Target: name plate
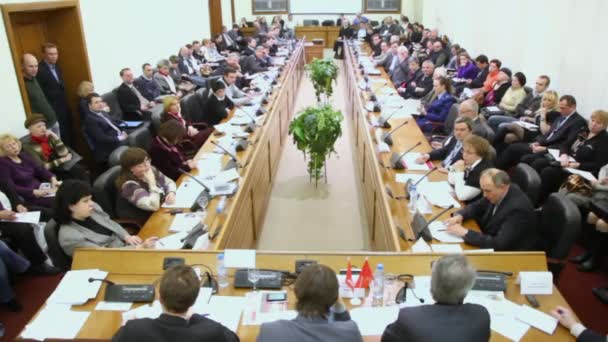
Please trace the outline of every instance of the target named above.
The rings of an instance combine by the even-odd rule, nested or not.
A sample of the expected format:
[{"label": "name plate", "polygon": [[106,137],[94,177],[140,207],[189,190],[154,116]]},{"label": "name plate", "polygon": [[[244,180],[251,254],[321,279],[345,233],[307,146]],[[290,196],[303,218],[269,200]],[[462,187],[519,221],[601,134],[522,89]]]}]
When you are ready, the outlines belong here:
[{"label": "name plate", "polygon": [[517,282],[520,286],[521,294],[524,295],[530,294],[533,295],[551,295],[553,288],[553,276],[551,272],[520,272],[518,276]]}]

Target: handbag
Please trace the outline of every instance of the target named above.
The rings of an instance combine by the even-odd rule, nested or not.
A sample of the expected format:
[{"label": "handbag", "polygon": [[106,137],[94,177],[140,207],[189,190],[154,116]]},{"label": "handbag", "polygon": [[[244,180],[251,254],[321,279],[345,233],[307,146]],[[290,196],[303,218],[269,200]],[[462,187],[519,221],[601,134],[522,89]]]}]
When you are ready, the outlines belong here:
[{"label": "handbag", "polygon": [[591,197],[593,191],[591,186],[585,179],[578,175],[572,175],[569,176],[565,182],[561,185],[560,189],[568,193],[576,193],[586,197]]}]

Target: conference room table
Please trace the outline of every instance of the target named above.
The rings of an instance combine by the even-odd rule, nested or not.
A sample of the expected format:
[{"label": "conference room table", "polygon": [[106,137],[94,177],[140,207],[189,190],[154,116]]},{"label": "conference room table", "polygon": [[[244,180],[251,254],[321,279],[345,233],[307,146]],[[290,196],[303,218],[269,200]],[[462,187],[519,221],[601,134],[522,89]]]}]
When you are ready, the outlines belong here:
[{"label": "conference room table", "polygon": [[[271,190],[283,147],[287,141],[289,123],[294,115],[295,98],[304,72],[304,39],[296,47],[277,81],[277,85],[264,107],[267,111],[263,123],[248,137],[249,145],[245,150],[236,153],[239,166],[237,170],[240,176],[238,191],[233,195],[228,197],[225,208],[220,214],[216,213],[216,208],[220,200],[218,196],[210,200],[206,212],[205,224],[209,227],[210,235],[216,237],[209,243],[208,250],[230,248],[253,248],[261,231]],[[174,217],[169,208],[162,208],[151,215],[137,235],[145,239],[152,236],[163,237],[170,235],[169,228]],[[219,137],[213,134],[198,152],[195,158],[214,151],[217,147],[211,143]],[[233,109],[227,118],[221,122],[227,122],[234,116],[236,109]],[[222,164],[226,165],[232,157],[224,155]],[[183,176],[178,179],[178,185],[188,177]],[[191,174],[198,174],[198,170],[194,169]]]},{"label": "conference room table", "polygon": [[[408,209],[408,199],[392,199],[387,193],[388,188],[394,197],[403,196],[405,192],[405,184],[396,181],[396,175],[401,173],[424,174],[423,171],[396,170],[389,168],[391,153],[403,153],[418,143],[421,143],[412,152],[428,153],[433,150],[414,119],[389,119],[393,130],[406,121],[408,122],[392,134],[393,144],[388,152],[379,153],[375,130],[386,132],[392,130],[372,126],[371,119],[380,117],[381,112],[369,112],[365,106],[370,99],[370,93],[359,88],[359,83],[363,78],[352,46],[345,44],[345,58],[342,70],[346,88],[346,117],[350,122],[350,133],[355,146],[353,147],[357,168],[357,175],[368,222],[370,242],[374,251],[407,251],[413,246],[415,236],[411,224],[413,216]],[[381,75],[369,75],[371,90],[375,95],[380,95],[385,88],[396,89],[383,67],[376,67]],[[448,174],[435,171],[429,175],[428,181],[447,181]],[[464,222],[463,227],[479,231],[478,225],[472,219]],[[427,220],[440,213],[443,209],[432,205],[432,214],[425,215]],[[445,219],[459,209],[455,208],[440,216],[439,220]],[[367,44],[362,44],[362,50],[371,56],[371,50]],[[461,242],[462,249],[470,249],[479,248]],[[434,166],[440,166],[440,161],[434,161]],[[385,84],[373,80],[384,80]]]},{"label": "conference room table", "polygon": [[[213,268],[217,259],[217,252],[199,251],[169,251],[110,249],[105,250],[84,248],[76,250],[73,260],[72,269],[77,270],[96,268],[109,272],[107,279],[119,284],[151,284],[156,282],[162,274],[163,260],[167,257],[182,257],[188,265],[204,264]],[[439,258],[441,254],[422,254],[371,252],[275,252],[257,251],[256,256],[256,267],[261,268],[294,271],[296,260],[314,260],[331,268],[336,272],[347,267],[347,257],[355,265],[361,266],[367,258],[372,268],[378,263],[383,263],[386,272],[396,274],[431,275],[431,262]],[[513,276],[507,278],[506,298],[518,304],[526,303],[524,296],[520,295],[519,285],[514,284],[518,271],[546,271],[546,260],[544,253],[534,252],[510,253],[469,254],[468,259],[477,269],[507,272],[513,272]],[[120,311],[96,311],[95,307],[104,297],[106,284],[103,284],[96,297],[83,305],[72,306],[72,310],[92,312],[77,335],[75,341],[109,340],[122,324],[122,316]],[[558,326],[552,336],[531,327],[521,341],[573,341],[574,339],[565,328]],[[558,305],[570,308],[555,286],[551,295],[536,296],[540,304],[539,311],[548,312]],[[242,341],[254,341],[259,331],[259,325],[243,325],[242,316],[237,332]],[[218,295],[229,296],[244,296],[249,290],[232,288],[234,269],[228,269],[229,286],[220,290]],[[294,310],[296,301],[292,285],[282,287],[288,294],[288,310]],[[504,336],[492,331],[492,341],[509,341]],[[381,336],[364,336],[364,341],[379,341]],[[343,299],[349,309],[353,308],[348,299]],[[133,308],[142,304],[134,304]]]},{"label": "conference room table", "polygon": [[[309,40],[320,39],[324,39],[324,48],[333,48],[335,41],[339,38],[340,26],[325,26],[314,25],[310,26],[295,26],[295,35],[297,39],[305,38]],[[248,27],[246,28],[241,28],[240,30],[244,37],[253,37],[255,33],[255,27]]]}]

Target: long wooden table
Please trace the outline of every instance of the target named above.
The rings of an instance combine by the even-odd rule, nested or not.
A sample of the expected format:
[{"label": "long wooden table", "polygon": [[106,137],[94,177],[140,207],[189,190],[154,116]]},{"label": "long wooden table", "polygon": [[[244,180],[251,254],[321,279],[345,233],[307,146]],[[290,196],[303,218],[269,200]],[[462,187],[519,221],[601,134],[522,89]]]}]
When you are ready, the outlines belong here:
[{"label": "long wooden table", "polygon": [[[151,283],[158,279],[162,273],[163,259],[167,257],[183,257],[187,264],[204,264],[214,267],[218,252],[167,251],[109,249],[78,249],[75,253],[72,266],[73,270],[93,268],[98,268],[109,272],[108,280],[123,284]],[[369,253],[268,252],[257,252],[255,267],[294,271],[295,260],[311,259],[326,265],[337,271],[346,267],[346,258],[350,256],[353,265],[361,265],[367,256],[372,268],[378,263],[384,263],[385,271],[396,274],[407,273],[418,275],[431,275],[430,263],[439,258],[440,254]],[[543,253],[532,252],[512,253],[470,254],[467,259],[478,269],[514,272],[513,276],[508,279],[507,298],[517,303],[526,303],[525,297],[519,294],[519,287],[515,284],[516,272],[523,271],[546,271],[546,260]],[[84,305],[71,307],[74,311],[91,311],[90,316],[78,334],[76,340],[82,341],[101,340],[109,340],[121,325],[121,313],[114,311],[93,311],[98,302],[103,300],[105,289],[105,283],[95,299],[91,300]],[[531,328],[524,337],[522,341],[570,341],[574,340],[566,329],[560,326],[551,337],[537,329]],[[548,312],[557,305],[569,307],[555,286],[553,295],[537,296],[542,311]],[[239,325],[238,332],[241,341],[254,341],[259,331],[259,326],[247,326]],[[229,287],[220,290],[220,295],[244,295],[246,291]],[[296,301],[292,285],[287,288],[289,296],[289,308],[294,309]],[[492,331],[492,341],[508,341],[504,337]],[[365,336],[364,341],[379,341],[379,336]],[[233,272],[229,269],[229,281],[231,285]],[[349,302],[345,301],[351,309]]]},{"label": "long wooden table", "polygon": [[[338,26],[296,26],[295,31],[296,38],[300,39],[305,37],[309,40],[318,39],[323,39],[325,43],[325,48],[333,48],[334,44],[337,39],[339,35],[340,27]],[[251,27],[243,28],[240,29],[244,37],[252,37],[255,33],[255,28]]]},{"label": "long wooden table", "polygon": [[[241,178],[238,191],[228,199],[225,210],[218,216],[215,209],[220,199],[215,198],[210,201],[205,222],[210,228],[212,234],[218,233],[217,237],[210,243],[209,249],[240,248],[253,248],[262,228],[273,182],[278,166],[282,149],[287,140],[289,123],[294,114],[295,99],[304,70],[304,53],[303,45],[301,41],[286,65],[278,81],[280,85],[273,93],[265,107],[268,111],[262,127],[258,127],[248,139],[253,143],[246,150],[237,153],[238,160],[244,167],[238,169]],[[169,209],[160,209],[151,216],[138,234],[143,238],[154,236],[164,237],[169,234],[168,229],[173,219]],[[210,142],[216,138],[212,136],[202,147],[197,155],[213,151],[215,146]],[[229,157],[224,155],[224,164],[228,162]],[[185,178],[179,178],[178,185]],[[234,114],[234,110],[230,115],[227,120]]]},{"label": "long wooden table", "polygon": [[[387,168],[382,165],[390,165],[390,156],[392,152],[402,153],[413,146],[418,142],[422,143],[412,151],[424,153],[431,151],[431,147],[413,118],[408,119],[408,123],[392,135],[394,143],[389,153],[378,153],[378,145],[375,139],[374,130],[383,128],[373,128],[370,122],[371,117],[380,117],[381,112],[368,112],[365,108],[365,103],[369,100],[367,92],[361,90],[358,86],[359,82],[363,77],[359,70],[357,61],[350,46],[345,46],[345,58],[342,70],[346,84],[346,116],[350,121],[350,130],[355,146],[354,150],[357,167],[357,174],[368,221],[370,243],[373,250],[392,251],[408,251],[414,243],[408,239],[414,239],[414,234],[411,228],[412,216],[407,208],[408,200],[391,199],[387,194],[385,189],[390,188],[396,197],[404,194],[404,184],[396,182],[395,174],[400,173],[424,173],[419,171],[395,170]],[[395,88],[388,75],[382,68],[378,67],[381,72],[379,76],[370,76],[370,79],[383,79],[387,81],[387,85],[372,84],[372,91],[376,92],[383,87]],[[428,178],[432,181],[447,181],[447,175],[439,172],[434,172]],[[473,220],[465,221],[464,226],[470,229],[479,230],[477,225]],[[390,119],[390,123],[394,128],[401,124],[405,119]],[[439,213],[442,209],[433,206],[433,213],[427,215],[427,219]],[[465,243],[461,244],[464,249],[476,248]],[[446,219],[455,209],[439,217]],[[400,231],[404,231],[407,241],[400,237]],[[364,47],[369,53],[369,46]]]}]

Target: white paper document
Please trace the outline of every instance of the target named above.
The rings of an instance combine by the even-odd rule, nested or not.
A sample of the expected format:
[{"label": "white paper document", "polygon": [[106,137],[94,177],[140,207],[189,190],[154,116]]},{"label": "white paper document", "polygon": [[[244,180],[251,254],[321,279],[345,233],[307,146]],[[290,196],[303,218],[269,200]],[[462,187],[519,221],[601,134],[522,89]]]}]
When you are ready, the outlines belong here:
[{"label": "white paper document", "polygon": [[56,304],[64,304],[81,305],[85,303],[90,299],[96,297],[102,283],[101,281],[88,282],[88,278],[101,279],[105,279],[109,273],[98,269],[85,269],[83,270],[73,270],[67,272],[55,290],[47,299],[47,303]]},{"label": "white paper document", "polygon": [[597,179],[592,173],[585,171],[572,168],[565,168],[565,170],[572,174],[574,174],[578,175],[587,180],[591,182],[597,181]]},{"label": "white paper document", "polygon": [[[548,153],[557,161],[561,160],[560,159],[560,153],[559,149],[547,149]],[[576,161],[573,157],[569,156],[568,158],[569,162],[576,162]]]},{"label": "white paper document", "polygon": [[101,301],[96,305],[95,310],[96,311],[129,311],[133,303],[115,302],[111,302]]},{"label": "white paper document", "polygon": [[513,341],[519,341],[525,335],[529,328],[529,325],[521,321],[516,318],[520,310],[520,305],[517,304],[504,298],[504,293],[499,293],[487,291],[470,291],[464,302],[477,304],[485,307],[489,312],[491,320],[491,329]]},{"label": "white paper document", "polygon": [[416,152],[410,152],[408,153],[402,157],[402,161],[407,169],[410,171],[426,171],[430,170],[430,169],[427,163],[420,164],[416,163],[416,159],[420,157],[422,153]]},{"label": "white paper document", "polygon": [[172,204],[166,204],[166,203],[161,206],[164,208],[190,208],[194,203],[200,194],[204,189],[202,186],[195,181],[187,177],[179,186],[176,191],[175,202]]},{"label": "white paper document", "polygon": [[90,315],[90,312],[82,311],[71,311],[69,306],[48,305],[39,312],[37,317],[26,326],[21,336],[26,339],[42,340],[49,339],[74,339]]},{"label": "white paper document", "polygon": [[193,312],[202,315],[207,315],[208,318],[220,323],[235,333],[237,332],[242,313],[245,307],[246,300],[245,297],[227,296],[212,296],[209,300],[206,295],[201,296],[200,294],[192,308]]},{"label": "white paper document", "polygon": [[447,181],[443,181],[439,182],[428,182],[420,186],[420,190],[418,192],[424,196],[432,205],[444,208],[451,206],[455,208],[460,208],[461,206],[457,200],[451,195],[452,189]]},{"label": "white paper document", "polygon": [[440,221],[434,221],[429,225],[429,229],[433,238],[441,242],[446,243],[459,243],[464,242],[463,238],[449,233],[446,229],[446,227],[444,223]]},{"label": "white paper document", "polygon": [[535,295],[551,295],[553,290],[553,273],[546,271],[544,272],[519,272],[517,282],[520,286],[520,293],[524,295],[528,294]]},{"label": "white paper document", "polygon": [[462,247],[458,244],[431,244],[431,247],[434,253],[449,253],[447,254],[454,253],[461,253],[463,252]]},{"label": "white paper document", "polygon": [[474,249],[464,250],[464,253],[467,254],[480,254],[489,253],[493,253],[495,252],[493,248],[490,248],[486,249]]},{"label": "white paper document", "polygon": [[543,312],[533,308],[527,305],[521,305],[519,311],[517,315],[517,319],[534,327],[550,335],[553,334],[557,325],[558,321],[557,319]]},{"label": "white paper document", "polygon": [[35,224],[39,223],[40,219],[40,211],[28,211],[30,212],[25,212],[21,213],[17,212],[15,214],[15,219],[13,220],[0,220],[5,222],[26,223]]},{"label": "white paper document", "polygon": [[[425,175],[421,174],[400,173],[396,173],[395,176],[395,181],[399,183],[407,183],[409,179],[410,181],[411,179],[412,183],[417,183]],[[426,182],[428,182],[428,178],[424,178],[419,184],[420,185]]]},{"label": "white paper document", "polygon": [[181,249],[184,243],[183,241],[187,235],[189,233],[185,231],[181,231],[174,234],[166,236],[160,239],[156,242],[155,249],[162,250]]},{"label": "white paper document", "polygon": [[224,266],[234,268],[256,268],[256,250],[244,249],[225,249],[224,254]]},{"label": "white paper document", "polygon": [[162,307],[159,301],[157,300],[150,304],[142,305],[136,308],[122,313],[123,325],[127,321],[133,319],[149,318],[154,319],[159,317],[162,313]]},{"label": "white paper document", "polygon": [[377,335],[382,335],[386,327],[397,319],[399,311],[399,306],[393,305],[394,306],[380,307],[362,307],[353,309],[350,311],[351,319],[356,322],[362,336]]},{"label": "white paper document", "polygon": [[204,220],[205,214],[202,212],[186,213],[176,214],[169,229],[170,232],[178,232],[189,231],[195,226],[200,223],[203,218]]},{"label": "white paper document", "polygon": [[424,239],[420,238],[412,245],[411,250],[412,253],[431,253],[432,251],[430,246],[426,243]]}]

